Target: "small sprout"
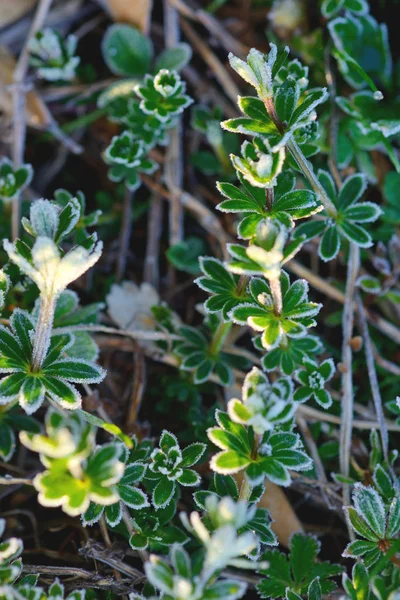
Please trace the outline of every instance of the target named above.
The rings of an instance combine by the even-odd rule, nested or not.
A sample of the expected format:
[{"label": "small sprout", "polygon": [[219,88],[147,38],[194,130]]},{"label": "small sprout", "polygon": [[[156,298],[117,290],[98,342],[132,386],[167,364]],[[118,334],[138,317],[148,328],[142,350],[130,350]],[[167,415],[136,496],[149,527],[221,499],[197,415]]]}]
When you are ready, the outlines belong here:
[{"label": "small sprout", "polygon": [[278,485],[285,486],[290,485],[291,481],[289,470],[298,471],[308,470],[312,467],[312,462],[303,449],[303,445],[298,435],[293,433],[285,433],[277,431],[267,432],[263,435],[257,448],[254,441],[254,431],[252,427],[247,427],[232,421],[227,413],[217,410],[215,416],[218,426],[209,428],[207,432],[209,439],[222,451],[212,457],[210,465],[215,472],[224,475],[234,474],[244,469],[246,478],[252,487],[263,484],[265,477]]},{"label": "small sprout", "polygon": [[[286,375],[291,375],[296,367],[300,367],[303,363],[303,359],[307,357],[314,357],[322,351],[322,344],[318,337],[309,334],[305,337],[301,338],[292,338],[286,337],[282,339],[279,346],[269,351],[262,359],[262,365],[265,371],[273,371],[277,368]],[[262,351],[263,349],[261,338],[259,337],[253,339],[254,344],[257,349]]]},{"label": "small sprout", "polygon": [[245,180],[255,187],[267,188],[275,185],[277,177],[282,169],[285,157],[285,150],[283,147],[273,154],[260,138],[255,138],[253,144],[249,142],[244,142],[241,148],[242,157],[231,155],[231,160],[234,168],[242,174]]},{"label": "small sprout", "polygon": [[[200,600],[204,598],[222,598],[226,600],[237,600],[243,597],[248,586],[244,583],[233,579],[226,579],[219,581],[207,581],[207,572],[203,566],[200,576],[195,574],[195,565],[192,566],[190,556],[181,545],[175,544],[170,546],[169,561],[155,555],[151,555],[149,560],[145,565],[146,576],[154,588],[168,597],[181,600]],[[132,600],[140,600],[144,597],[133,595]],[[155,595],[148,600],[156,600]]]},{"label": "small sprout", "polygon": [[295,176],[285,170],[277,178],[277,182],[274,188],[272,203],[268,204],[266,200],[266,189],[251,185],[239,172],[239,180],[243,187],[242,189],[230,183],[217,182],[218,189],[225,198],[217,207],[219,211],[245,215],[238,225],[238,237],[242,239],[251,239],[255,237],[258,224],[266,218],[279,222],[289,230],[293,228],[296,220],[310,216],[320,210],[316,195],[311,190],[295,190]]},{"label": "small sprout", "polygon": [[376,563],[382,555],[387,553],[398,538],[400,530],[400,498],[396,495],[387,507],[382,498],[376,490],[371,487],[356,483],[352,494],[353,506],[344,507],[348,525],[363,539],[350,542],[343,552],[343,556],[356,558],[363,557],[364,564],[368,567]]},{"label": "small sprout", "polygon": [[255,49],[251,49],[247,57],[247,61],[242,60],[230,53],[228,58],[231,66],[244,80],[255,88],[258,96],[263,100],[271,98],[273,94],[272,82],[273,82],[272,70],[276,60],[277,54],[277,49],[275,45],[271,43],[271,49],[267,57],[262,53]]},{"label": "small sprout", "polygon": [[4,248],[12,262],[20,268],[22,272],[35,282],[39,289],[42,298],[46,300],[55,300],[68,285],[81,276],[99,260],[102,249],[102,242],[94,242],[87,248],[83,246],[76,246],[62,256],[56,244],[51,238],[40,235],[36,240],[31,250],[19,241],[12,243],[4,239]]},{"label": "small sprout", "polygon": [[175,117],[182,113],[192,102],[191,98],[185,94],[186,89],[186,85],[181,79],[177,72],[166,69],[162,69],[154,76],[146,75],[143,84],[139,84],[135,87],[135,91],[141,100],[140,105],[141,110],[146,114],[155,116],[161,123],[165,123],[173,117]]},{"label": "small sprout", "polygon": [[111,165],[109,172],[109,176],[112,181],[125,181],[126,186],[132,191],[136,190],[141,184],[140,173],[151,174],[157,169],[156,163],[147,157],[147,149],[142,140],[138,140],[134,134],[129,131],[125,131],[119,135],[113,137],[110,144],[106,149],[104,153],[104,159],[107,164]]},{"label": "small sprout", "polygon": [[291,379],[287,377],[282,377],[271,383],[265,374],[254,366],[252,370],[246,376],[242,391],[242,401],[235,399],[230,400],[228,404],[228,413],[232,421],[253,427],[256,434],[261,435],[268,431],[273,430],[276,425],[280,423],[284,423],[291,420],[297,408],[293,402],[293,384]]},{"label": "small sprout", "polygon": [[154,449],[151,455],[151,459],[147,476],[152,481],[156,483],[153,491],[152,502],[156,509],[161,509],[166,507],[172,500],[175,494],[177,488],[177,484],[184,486],[198,486],[201,480],[200,476],[194,470],[189,468],[195,464],[200,460],[206,449],[206,445],[201,443],[196,443],[181,450],[176,437],[172,434],[164,430],[160,438],[159,448]]},{"label": "small sprout", "polygon": [[235,566],[240,568],[259,569],[262,565],[250,561],[242,557],[250,554],[257,546],[257,538],[254,531],[244,527],[251,523],[255,513],[255,508],[247,509],[246,504],[240,501],[236,503],[229,498],[220,499],[211,494],[206,500],[205,506],[207,513],[208,520],[211,520],[211,532],[207,527],[197,512],[190,513],[189,519],[185,514],[181,512],[181,519],[186,528],[197,537],[204,547],[205,557],[202,568],[201,579],[206,581],[215,573],[228,566]]},{"label": "small sprout", "polygon": [[226,323],[230,320],[229,312],[236,306],[250,299],[246,291],[246,285],[241,291],[239,288],[239,276],[230,273],[222,263],[216,259],[211,257],[200,257],[200,267],[203,274],[194,281],[201,289],[212,295],[204,302],[204,307],[206,311],[212,314],[220,314]]},{"label": "small sprout", "polygon": [[105,371],[95,364],[80,358],[66,358],[62,355],[74,341],[69,334],[54,335],[50,338],[45,352],[43,360],[37,368],[33,370],[34,358],[34,344],[31,340],[39,338],[43,341],[35,329],[35,323],[26,311],[15,309],[11,317],[11,331],[4,326],[0,326],[0,347],[2,354],[0,361],[0,372],[8,374],[0,379],[0,404],[9,404],[17,401],[27,414],[31,414],[37,411],[42,404],[46,396],[64,408],[72,410],[81,407],[81,395],[74,384],[91,383],[98,383],[105,377]]},{"label": "small sprout", "polygon": [[329,408],[332,404],[332,399],[330,393],[325,388],[325,384],[332,378],[335,371],[334,363],[332,359],[328,359],[319,364],[309,358],[303,358],[303,368],[296,371],[294,375],[296,379],[301,386],[294,393],[294,400],[298,402],[304,402],[312,398],[321,406],[325,409]]},{"label": "small sprout", "polygon": [[77,44],[77,39],[75,35],[70,35],[64,40],[58,32],[48,28],[38,32],[30,41],[29,48],[31,55],[30,59],[31,65],[37,69],[38,76],[49,81],[71,81],[76,76],[76,69],[80,62],[80,58],[75,55]]},{"label": "small sprout", "polygon": [[186,371],[192,371],[194,375],[194,382],[197,384],[203,383],[211,378],[213,374],[218,377],[223,385],[227,385],[233,381],[233,373],[232,369],[240,365],[242,367],[248,363],[242,357],[238,357],[225,351],[223,347],[223,343],[225,338],[224,332],[226,333],[230,327],[229,320],[220,322],[217,315],[210,311],[208,318],[215,335],[218,328],[222,335],[219,339],[222,345],[213,343],[214,338],[210,336],[210,330],[204,330],[197,328],[185,326],[179,329],[179,334],[182,339],[175,346],[175,351],[182,360],[180,368]]},{"label": "small sprout", "polygon": [[[22,571],[22,562],[19,558],[23,550],[23,543],[21,539],[14,537],[12,537],[4,540],[2,539],[0,545],[0,584],[1,586],[14,583],[14,582],[20,575]],[[0,519],[0,536],[2,537],[5,529],[6,522],[4,519]],[[2,586],[0,589],[0,594],[2,591]]]},{"label": "small sprout", "polygon": [[[138,486],[145,476],[147,464],[141,460],[134,460],[135,455],[139,454],[141,445],[133,438],[134,448],[129,454],[126,448],[123,447],[120,459],[125,465],[124,474],[115,486],[119,499],[115,503],[104,506],[102,503],[91,502],[87,510],[82,516],[83,525],[92,525],[100,520],[103,514],[107,523],[111,527],[117,526],[122,520],[124,511],[124,507],[137,511],[139,511],[150,506],[147,496]],[[146,458],[149,453],[145,453]]]},{"label": "small sprout", "polygon": [[20,441],[29,449],[40,454],[40,459],[47,470],[36,475],[33,481],[34,486],[39,493],[38,500],[43,506],[50,507],[60,506],[67,515],[74,516],[82,514],[88,509],[90,501],[107,506],[115,503],[120,499],[116,486],[124,475],[125,465],[119,460],[123,451],[123,446],[119,443],[104,444],[96,448],[95,443],[95,429],[76,413],[66,416],[50,409],[46,416],[46,434],[30,434],[26,432],[20,432]]},{"label": "small sprout", "polygon": [[304,235],[307,241],[316,237],[322,235],[319,246],[318,253],[322,260],[326,262],[331,260],[337,256],[341,247],[341,236],[362,248],[369,248],[373,244],[371,235],[365,228],[364,224],[376,221],[382,212],[379,206],[372,202],[359,202],[366,188],[366,178],[360,173],[348,176],[338,194],[332,178],[328,172],[320,170],[318,176],[321,183],[337,211],[335,217],[331,216],[320,221],[311,221],[301,224],[294,233],[295,240]]},{"label": "small sprout", "polygon": [[232,258],[226,267],[232,272],[239,275],[262,275],[270,281],[274,281],[279,280],[282,267],[299,252],[303,242],[302,238],[298,238],[294,241],[289,241],[289,233],[286,227],[280,222],[268,218],[260,221],[257,226],[254,237],[247,248],[236,244],[229,244],[228,250]]},{"label": "small sprout", "polygon": [[292,338],[297,339],[305,337],[309,328],[316,325],[314,318],[319,312],[323,305],[308,301],[308,283],[304,280],[298,280],[291,284],[288,275],[282,270],[280,281],[282,292],[282,310],[280,314],[276,313],[273,296],[269,284],[261,278],[253,278],[250,283],[249,289],[252,300],[235,308],[231,312],[231,317],[235,323],[248,325],[257,332],[261,332],[261,343],[264,348],[269,351],[286,344],[286,338]]},{"label": "small sprout", "polygon": [[16,169],[13,168],[12,163],[5,157],[0,160],[0,199],[4,202],[9,202],[17,198],[20,194],[31,182],[33,174],[33,170],[30,164],[24,164],[20,167]]}]

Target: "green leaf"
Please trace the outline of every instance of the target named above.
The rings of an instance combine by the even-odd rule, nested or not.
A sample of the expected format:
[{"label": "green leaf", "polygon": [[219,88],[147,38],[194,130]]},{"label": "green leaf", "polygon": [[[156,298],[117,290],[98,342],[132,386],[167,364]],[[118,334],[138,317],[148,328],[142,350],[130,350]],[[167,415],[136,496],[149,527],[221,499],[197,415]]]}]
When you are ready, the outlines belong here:
[{"label": "green leaf", "polygon": [[223,129],[235,133],[239,133],[253,135],[263,135],[276,134],[276,126],[271,122],[266,122],[246,117],[241,117],[237,118],[233,118],[222,122],[221,125]]},{"label": "green leaf", "polygon": [[376,548],[376,543],[374,542],[362,540],[357,540],[348,544],[343,552],[343,556],[358,557],[362,556]]},{"label": "green leaf", "polygon": [[295,80],[290,78],[289,78],[279,87],[275,97],[275,107],[280,120],[283,122],[289,123],[299,100],[300,94],[300,90]]},{"label": "green leaf", "polygon": [[325,263],[335,258],[339,252],[341,243],[340,242],[340,238],[336,226],[332,225],[326,229],[322,237],[319,248],[318,253],[321,258]]},{"label": "green leaf", "polygon": [[374,469],[373,478],[374,483],[378,491],[383,497],[390,498],[393,493],[393,484],[390,476],[386,469],[384,469],[382,465],[378,464]]},{"label": "green leaf", "polygon": [[276,550],[271,550],[264,553],[262,557],[265,560],[269,563],[268,569],[261,572],[268,577],[262,580],[257,586],[262,598],[275,598],[284,597],[286,587],[291,586],[292,583],[289,563],[285,555]]},{"label": "green leaf", "polygon": [[103,513],[104,509],[104,506],[91,502],[86,512],[82,516],[82,521],[84,526],[92,525],[98,521]]},{"label": "green leaf", "polygon": [[208,380],[212,373],[214,366],[214,362],[210,359],[205,359],[199,366],[196,370],[194,376],[194,382],[197,384],[203,383]]},{"label": "green leaf", "polygon": [[81,403],[81,397],[77,389],[73,386],[65,381],[51,377],[42,377],[42,381],[48,394],[64,408],[71,409],[76,409],[80,407]]},{"label": "green leaf", "polygon": [[369,233],[362,227],[350,222],[345,221],[340,224],[340,231],[345,237],[359,246],[364,248],[368,248],[372,246],[372,239]]},{"label": "green leaf", "polygon": [[171,48],[165,49],[156,59],[154,67],[154,72],[157,72],[162,69],[181,71],[189,62],[192,56],[192,51],[190,45],[182,42]]},{"label": "green leaf", "polygon": [[326,227],[326,223],[323,221],[308,221],[297,226],[294,232],[293,236],[296,238],[303,236],[305,236],[304,241],[308,241],[322,234]]},{"label": "green leaf", "polygon": [[162,451],[166,453],[172,448],[179,447],[179,445],[176,436],[166,430],[163,430],[161,435],[160,438],[159,445]]},{"label": "green leaf", "polygon": [[6,404],[16,397],[21,389],[26,377],[25,373],[15,373],[5,377],[0,380],[0,404]]},{"label": "green leaf", "polygon": [[128,435],[124,434],[122,430],[116,425],[111,423],[106,422],[96,416],[81,409],[80,408],[77,412],[85,421],[95,426],[100,428],[116,437],[122,441],[128,448],[132,448],[133,444],[131,439]]},{"label": "green leaf", "polygon": [[276,484],[281,486],[286,487],[291,484],[291,478],[289,473],[287,469],[277,460],[273,458],[267,458],[262,463],[262,468],[265,475],[269,480]]},{"label": "green leaf", "polygon": [[326,88],[321,88],[321,89],[309,92],[302,103],[298,106],[294,112],[290,121],[290,125],[294,125],[300,121],[302,121],[309,116],[316,106],[323,102],[327,99],[328,95]]},{"label": "green leaf", "polygon": [[245,593],[247,587],[246,583],[235,580],[230,580],[226,579],[226,580],[216,582],[206,589],[203,595],[203,600],[236,600],[242,598]]},{"label": "green leaf", "polygon": [[346,507],[345,510],[346,517],[349,522],[351,526],[357,534],[365,538],[370,541],[376,541],[380,538],[371,530],[365,521],[358,513],[353,507]]},{"label": "green leaf", "polygon": [[17,341],[10,331],[3,326],[0,325],[0,354],[1,358],[5,357],[11,360],[13,365],[14,364],[24,368],[25,363],[23,359],[23,355],[20,347]]},{"label": "green leaf", "polygon": [[313,566],[320,549],[320,545],[317,539],[316,539],[311,536],[306,536],[300,533],[295,533],[292,537],[290,543],[290,559],[293,577],[297,587],[303,578],[305,578]]},{"label": "green leaf", "polygon": [[392,501],[389,508],[389,512],[387,522],[387,529],[386,533],[387,537],[391,538],[395,536],[399,533],[400,529],[400,501],[398,497],[395,497]]},{"label": "green leaf", "polygon": [[321,7],[321,11],[324,17],[328,19],[332,17],[335,14],[343,7],[345,0],[323,0],[322,6]]},{"label": "green leaf", "polygon": [[74,359],[62,359],[47,366],[43,371],[46,376],[66,378],[69,381],[76,383],[99,383],[105,377],[105,371],[100,367],[93,363],[90,363],[86,361]]},{"label": "green leaf", "polygon": [[363,223],[366,222],[373,222],[377,220],[382,213],[382,211],[379,206],[374,203],[370,202],[364,202],[356,205],[352,205],[347,208],[344,213],[345,219],[348,221]]},{"label": "green leaf", "polygon": [[166,253],[168,259],[174,267],[182,271],[195,275],[199,274],[200,270],[199,263],[199,258],[206,250],[204,241],[200,238],[192,236],[188,236],[184,241],[169,247]]},{"label": "green leaf", "polygon": [[176,487],[175,482],[170,480],[165,477],[162,477],[153,491],[152,500],[154,506],[156,510],[164,508],[172,501]]},{"label": "green leaf", "polygon": [[216,492],[220,497],[229,496],[236,500],[238,499],[239,495],[238,486],[235,480],[232,476],[225,476],[215,473],[213,479],[214,485]]},{"label": "green leaf", "polygon": [[375,277],[367,275],[361,275],[357,280],[357,285],[364,291],[368,293],[375,294],[379,295],[382,291],[381,285],[378,279]]},{"label": "green leaf", "polygon": [[[273,211],[286,211],[303,216],[301,212],[309,208],[315,207],[317,205],[315,193],[309,190],[294,190],[286,193],[276,199],[273,204]],[[310,214],[308,210],[306,214]]]},{"label": "green leaf", "polygon": [[18,308],[14,310],[10,320],[12,328],[19,343],[20,344],[23,356],[28,361],[30,361],[32,354],[32,347],[31,334],[34,329],[34,325],[30,316],[27,312]]},{"label": "green leaf", "polygon": [[244,456],[240,455],[236,452],[232,450],[226,450],[228,451],[223,451],[213,456],[211,460],[210,467],[219,474],[226,475],[239,472],[250,463],[250,459]]},{"label": "green leaf", "polygon": [[120,496],[122,502],[132,509],[138,510],[143,508],[149,506],[149,503],[146,494],[141,490],[131,486],[120,484],[118,486],[118,492]]},{"label": "green leaf", "polygon": [[29,375],[31,376],[26,376],[24,383],[19,394],[19,403],[28,415],[36,412],[43,402],[45,389],[42,381],[40,377]]},{"label": "green leaf", "polygon": [[135,550],[143,550],[147,548],[148,544],[148,538],[144,535],[136,533],[137,534],[134,534],[130,537],[129,542],[130,546]]},{"label": "green leaf", "polygon": [[339,209],[342,211],[351,205],[357,202],[365,191],[367,184],[366,177],[362,174],[359,173],[348,177],[343,184],[339,194],[338,205]]},{"label": "green leaf", "polygon": [[81,216],[81,206],[79,200],[76,198],[71,198],[68,203],[61,212],[58,217],[58,226],[56,231],[54,237],[55,242],[58,243],[72,231],[78,222]]},{"label": "green leaf", "polygon": [[182,450],[182,461],[180,464],[181,467],[184,468],[190,467],[198,462],[201,458],[206,450],[207,446],[205,444],[197,442],[192,444],[188,446]]},{"label": "green leaf", "polygon": [[151,41],[142,34],[138,29],[126,24],[113,24],[107,30],[102,41],[102,51],[104,59],[107,65],[112,72],[117,75],[128,76],[142,76],[149,72],[153,53],[153,49]]},{"label": "green leaf", "polygon": [[2,420],[0,422],[0,456],[3,461],[7,462],[11,458],[14,453],[15,449],[15,435],[12,428]]},{"label": "green leaf", "polygon": [[321,584],[320,583],[319,577],[316,577],[310,584],[308,588],[308,600],[321,600],[322,596]]},{"label": "green leaf", "polygon": [[189,469],[184,469],[182,474],[177,478],[177,480],[181,485],[186,486],[198,486],[201,480],[200,476],[193,470]]}]

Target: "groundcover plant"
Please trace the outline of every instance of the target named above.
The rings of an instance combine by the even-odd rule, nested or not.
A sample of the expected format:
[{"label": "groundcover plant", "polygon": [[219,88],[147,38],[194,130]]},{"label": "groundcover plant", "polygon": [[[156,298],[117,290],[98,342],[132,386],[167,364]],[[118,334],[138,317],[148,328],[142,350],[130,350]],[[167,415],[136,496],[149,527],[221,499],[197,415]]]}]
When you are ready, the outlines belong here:
[{"label": "groundcover plant", "polygon": [[139,2],[38,0],[0,11],[4,66],[0,70],[1,127],[0,194],[1,211],[0,330],[0,600],[164,599],[169,600],[301,599],[398,600],[400,596],[400,489],[398,455],[400,424],[400,266],[399,58],[389,43],[396,35],[395,0],[369,4],[366,0],[249,0]]}]

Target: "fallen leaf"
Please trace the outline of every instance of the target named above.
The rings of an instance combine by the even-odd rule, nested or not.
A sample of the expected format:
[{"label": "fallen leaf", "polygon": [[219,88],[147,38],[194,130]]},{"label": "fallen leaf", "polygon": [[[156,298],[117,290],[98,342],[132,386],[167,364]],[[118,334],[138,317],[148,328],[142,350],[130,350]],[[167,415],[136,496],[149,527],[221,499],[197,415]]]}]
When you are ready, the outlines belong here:
[{"label": "fallen leaf", "polygon": [[38,0],[0,0],[0,29],[13,23],[22,17],[30,11],[36,4]]},{"label": "fallen leaf", "polygon": [[114,21],[128,23],[137,27],[145,34],[149,33],[151,12],[153,5],[153,0],[106,0],[106,5]]},{"label": "fallen leaf", "polygon": [[[11,92],[8,88],[13,82],[13,74],[16,63],[15,59],[4,46],[0,46],[0,110],[8,117],[12,118],[13,108],[12,96]],[[26,94],[26,121],[29,126],[37,128],[44,129],[50,126],[52,122],[50,114],[46,106],[33,89]]]}]

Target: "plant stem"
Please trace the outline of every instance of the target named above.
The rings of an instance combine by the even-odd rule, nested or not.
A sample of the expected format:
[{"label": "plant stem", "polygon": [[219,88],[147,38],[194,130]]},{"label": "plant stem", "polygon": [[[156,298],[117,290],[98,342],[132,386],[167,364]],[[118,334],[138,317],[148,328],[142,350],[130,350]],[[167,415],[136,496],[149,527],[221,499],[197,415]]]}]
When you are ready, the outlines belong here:
[{"label": "plant stem", "polygon": [[267,188],[266,189],[266,207],[269,212],[271,212],[273,206],[274,198],[274,189],[273,187],[269,187]]},{"label": "plant stem", "polygon": [[33,485],[32,479],[22,478],[4,477],[0,477],[0,485]]},{"label": "plant stem", "polygon": [[383,409],[383,404],[376,372],[372,344],[369,332],[365,310],[360,295],[357,293],[358,320],[361,331],[363,337],[365,354],[371,389],[376,415],[380,430],[383,454],[385,460],[391,472],[396,489],[399,491],[399,485],[397,477],[391,466],[389,458],[389,437]]},{"label": "plant stem", "polygon": [[251,495],[252,489],[246,477],[244,475],[243,478],[240,489],[239,495],[239,499],[248,502],[249,499]]},{"label": "plant stem", "polygon": [[34,373],[39,371],[46,356],[50,341],[53,325],[56,301],[53,295],[49,296],[41,296],[39,313],[34,340],[31,365]]},{"label": "plant stem", "polygon": [[237,289],[236,291],[238,296],[242,296],[242,295],[246,288],[249,281],[249,277],[246,275],[242,274],[241,276],[240,274],[239,280],[237,285]]},{"label": "plant stem", "polygon": [[134,195],[132,191],[127,188],[125,188],[121,230],[119,240],[119,251],[117,261],[117,269],[116,278],[117,282],[120,282],[125,272],[127,257],[132,230],[133,204],[133,199]]},{"label": "plant stem", "polygon": [[[286,145],[299,167],[303,174],[309,182],[314,192],[318,195],[321,202],[328,213],[331,217],[335,217],[338,214],[336,208],[317,178],[314,173],[310,162],[306,158],[297,143],[292,136],[288,141]],[[263,101],[270,117],[281,135],[285,132],[285,128],[283,124],[280,120],[276,111],[272,98],[268,98]]]},{"label": "plant stem", "polygon": [[336,217],[337,213],[337,210],[333,203],[328,196],[325,190],[315,175],[310,162],[306,158],[295,140],[292,138],[287,142],[287,147],[304,175],[306,177],[315,193],[318,195],[320,200],[330,217]]},{"label": "plant stem", "polygon": [[[343,332],[342,353],[342,395],[341,418],[339,460],[341,473],[346,476],[349,476],[352,431],[353,423],[353,417],[354,395],[352,369],[352,350],[350,342],[353,335],[354,315],[354,304],[355,282],[358,275],[360,264],[360,251],[358,246],[354,243],[350,243],[345,298],[342,323]],[[343,500],[345,505],[350,504],[350,493],[348,485],[343,485]]]},{"label": "plant stem", "polygon": [[282,292],[280,278],[272,278],[268,280],[269,282],[270,288],[274,302],[275,311],[277,315],[282,315],[283,305]]},{"label": "plant stem", "polygon": [[217,355],[221,349],[226,338],[228,334],[231,329],[233,324],[231,321],[227,322],[221,321],[216,330],[213,336],[209,349],[212,355]]},{"label": "plant stem", "polygon": [[[30,41],[41,28],[46,18],[52,4],[52,0],[40,0],[37,6],[36,12],[14,71],[13,76],[12,96],[13,106],[13,136],[12,153],[14,168],[19,168],[23,162],[25,145],[26,129],[26,124],[25,111],[27,87],[25,84],[25,80],[29,64],[29,45]],[[13,239],[17,238],[19,234],[20,220],[20,196],[12,202],[12,235]]]}]

